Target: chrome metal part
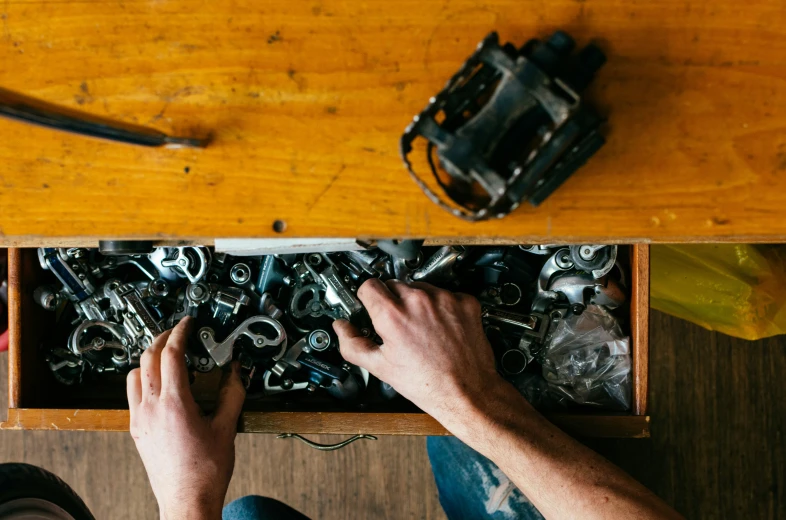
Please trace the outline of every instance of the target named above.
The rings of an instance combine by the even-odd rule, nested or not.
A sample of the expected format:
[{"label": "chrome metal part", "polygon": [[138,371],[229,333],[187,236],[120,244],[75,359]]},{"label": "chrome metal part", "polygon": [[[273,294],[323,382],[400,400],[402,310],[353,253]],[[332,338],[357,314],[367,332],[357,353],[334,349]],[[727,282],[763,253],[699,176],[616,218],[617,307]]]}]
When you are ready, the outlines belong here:
[{"label": "chrome metal part", "polygon": [[[275,362],[284,355],[287,345],[287,334],[281,323],[267,316],[255,316],[244,321],[219,344],[215,339],[215,331],[208,327],[203,328],[197,333],[203,346],[213,359],[217,366],[221,367],[232,361],[232,353],[236,342],[242,337],[248,337],[255,348],[260,349],[267,347],[279,347],[279,352],[271,357]],[[251,326],[260,324],[265,326],[262,332],[254,332]],[[272,330],[273,334],[265,334]]]},{"label": "chrome metal part", "polygon": [[462,246],[453,246],[451,245],[442,247],[424,262],[422,266],[412,273],[412,280],[433,283],[442,283],[454,280],[457,276],[455,268],[466,256],[468,250]]}]

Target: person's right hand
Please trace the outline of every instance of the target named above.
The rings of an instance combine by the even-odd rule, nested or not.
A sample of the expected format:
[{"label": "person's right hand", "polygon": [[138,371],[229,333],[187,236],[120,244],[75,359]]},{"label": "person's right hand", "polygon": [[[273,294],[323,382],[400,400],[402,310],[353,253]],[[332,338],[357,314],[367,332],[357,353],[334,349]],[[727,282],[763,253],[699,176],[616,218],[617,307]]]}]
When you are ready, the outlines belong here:
[{"label": "person's right hand", "polygon": [[343,320],[336,321],[333,326],[338,336],[341,354],[348,361],[366,369],[447,427],[467,405],[479,405],[505,381],[496,373],[493,353],[482,327],[479,302],[472,296],[446,291],[424,283],[407,283],[395,280],[384,282],[374,278],[365,282],[358,290],[358,297],[367,309],[377,333],[384,342],[380,347],[370,339],[362,336],[354,326]]}]

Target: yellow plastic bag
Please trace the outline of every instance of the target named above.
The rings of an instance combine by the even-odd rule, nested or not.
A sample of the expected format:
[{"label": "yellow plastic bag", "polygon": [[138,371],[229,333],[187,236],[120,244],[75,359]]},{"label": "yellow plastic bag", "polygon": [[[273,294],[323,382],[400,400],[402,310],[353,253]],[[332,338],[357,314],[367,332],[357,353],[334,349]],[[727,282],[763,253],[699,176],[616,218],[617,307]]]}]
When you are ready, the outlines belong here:
[{"label": "yellow plastic bag", "polygon": [[651,307],[695,323],[707,329],[750,340],[786,333],[786,267],[784,263],[785,252],[783,246],[767,246],[732,244],[693,244],[689,245],[655,245],[651,247]]}]

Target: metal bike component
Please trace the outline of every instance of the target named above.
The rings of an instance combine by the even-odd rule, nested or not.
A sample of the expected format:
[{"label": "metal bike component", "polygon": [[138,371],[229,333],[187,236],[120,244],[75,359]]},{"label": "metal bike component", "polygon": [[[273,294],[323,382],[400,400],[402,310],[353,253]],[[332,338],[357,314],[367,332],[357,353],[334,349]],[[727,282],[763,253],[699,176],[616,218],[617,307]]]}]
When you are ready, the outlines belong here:
[{"label": "metal bike component", "polygon": [[422,266],[424,259],[422,251],[419,251],[417,255],[414,259],[410,260],[399,257],[393,257],[393,264],[394,278],[405,282],[409,282],[413,281],[412,276],[415,271]]},{"label": "metal bike component", "polygon": [[516,348],[505,351],[500,358],[500,365],[504,373],[508,375],[516,375],[522,373],[526,368],[529,362],[527,355],[521,350]]},{"label": "metal bike component", "polygon": [[549,255],[553,254],[554,250],[562,246],[554,245],[519,245],[518,247],[522,250],[532,254],[541,255]]},{"label": "metal bike component", "polygon": [[151,297],[160,298],[164,298],[168,296],[170,292],[170,287],[168,282],[165,279],[159,278],[148,283],[147,288],[148,292]]},{"label": "metal bike component", "polygon": [[219,289],[214,284],[210,284],[211,292],[211,298],[210,302],[213,313],[213,317],[217,319],[224,325],[235,318],[240,312],[242,306],[248,305],[249,301],[249,297],[240,289],[232,287],[223,287]]},{"label": "metal bike component", "polygon": [[347,262],[340,262],[346,272],[355,283],[361,283],[370,277],[375,277],[385,280],[395,277],[392,260],[391,257],[378,248],[368,250],[350,251],[346,251],[342,253]]},{"label": "metal bike component", "polygon": [[570,252],[575,268],[590,272],[595,279],[599,279],[606,275],[611,271],[615,264],[617,256],[617,246],[585,244],[586,245],[570,246]]},{"label": "metal bike component", "polygon": [[260,299],[259,311],[264,313],[274,319],[279,320],[283,317],[284,313],[275,303],[270,293],[263,293]]},{"label": "metal bike component", "polygon": [[329,316],[335,319],[341,318],[339,312],[331,308],[327,303],[323,301],[322,295],[324,292],[323,288],[317,284],[309,284],[296,289],[293,294],[290,303],[290,313],[294,318],[299,319],[309,316],[315,318],[322,316]]},{"label": "metal bike component", "polygon": [[537,330],[539,315],[515,313],[492,308],[484,308],[481,313],[481,319],[498,322],[529,330]]},{"label": "metal bike component", "polygon": [[95,290],[95,285],[92,273],[84,268],[84,264],[76,256],[79,252],[69,255],[65,249],[49,248],[38,248],[39,262],[44,269],[52,272],[63,285],[66,294],[71,301],[79,302],[91,296]]},{"label": "metal bike component", "polygon": [[234,284],[242,285],[250,281],[251,277],[251,269],[247,264],[243,263],[237,263],[231,268],[230,273],[230,278]]},{"label": "metal bike component", "polygon": [[[476,51],[405,130],[400,143],[402,159],[412,178],[431,200],[456,216],[471,221],[504,217],[526,200],[536,207],[605,143],[599,129],[602,120],[579,96],[605,61],[605,55],[593,44],[572,57],[575,42],[568,34],[557,31],[545,42],[531,40],[519,49],[510,44],[501,45],[496,33],[489,34],[478,46]],[[410,155],[417,146],[424,156],[420,163],[427,161],[434,180],[428,182],[414,170]]]},{"label": "metal bike component", "polygon": [[115,310],[118,316],[122,316],[123,326],[129,336],[144,349],[148,348],[156,337],[163,333],[163,329],[159,322],[151,313],[133,284],[123,284],[116,288],[110,294],[110,303]]},{"label": "metal bike component", "polygon": [[133,265],[139,269],[148,280],[154,280],[160,278],[164,278],[169,281],[176,280],[178,277],[172,272],[170,276],[166,276],[170,269],[158,269],[148,256],[142,255],[140,256],[109,256],[104,258],[97,266],[102,270],[112,272],[119,267],[126,265]]},{"label": "metal bike component", "polygon": [[39,287],[34,290],[33,297],[34,301],[39,304],[43,308],[52,311],[56,309],[59,302],[59,297],[57,289],[53,286],[48,285]]},{"label": "metal bike component", "polygon": [[14,92],[0,88],[0,115],[20,121],[58,130],[135,145],[154,147],[162,146],[168,148],[197,147],[206,147],[208,140],[200,139],[170,136],[154,129],[101,117],[50,103]]},{"label": "metal bike component", "polygon": [[188,279],[191,284],[196,283],[204,277],[210,265],[210,253],[206,248],[202,247],[174,247],[175,255],[173,258],[167,258],[161,261],[161,266],[170,268],[179,275]]},{"label": "metal bike component", "polygon": [[454,280],[457,276],[455,270],[456,265],[466,258],[468,250],[462,246],[443,246],[429,258],[424,262],[422,266],[412,273],[412,279],[416,281],[420,281],[432,283],[446,282]]},{"label": "metal bike component", "polygon": [[308,343],[312,350],[319,351],[324,351],[328,349],[331,345],[331,340],[330,336],[327,331],[318,329],[311,332],[308,336]]},{"label": "metal bike component", "polygon": [[303,265],[311,275],[315,281],[325,293],[324,302],[331,308],[338,311],[342,317],[349,318],[361,311],[364,307],[354,294],[355,287],[346,283],[340,275],[335,264],[324,254],[313,253],[307,255]]},{"label": "metal bike component", "polygon": [[517,284],[511,283],[505,283],[501,285],[492,285],[488,287],[479,295],[479,299],[483,301],[487,301],[492,304],[502,306],[515,306],[521,301],[522,295],[522,290]]},{"label": "metal bike component", "polygon": [[277,436],[277,438],[281,439],[294,438],[315,449],[322,451],[333,451],[344,447],[358,440],[364,439],[367,440],[377,440],[377,437],[372,435],[360,434],[356,435],[336,444],[321,444],[310,440],[298,434],[290,433],[284,433]]},{"label": "metal bike component", "polygon": [[108,240],[100,240],[98,249],[100,253],[105,256],[145,255],[154,252],[153,241]]},{"label": "metal bike component", "polygon": [[[242,337],[248,337],[255,348],[260,349],[267,347],[280,347],[279,352],[270,358],[276,362],[285,354],[287,343],[287,334],[281,323],[267,316],[255,316],[244,321],[219,344],[215,339],[215,333],[212,328],[206,327],[200,329],[198,335],[203,346],[213,359],[217,366],[221,367],[232,361],[232,354],[235,343]],[[256,324],[263,324],[273,330],[276,334],[271,337],[262,332],[254,332],[250,327]]]},{"label": "metal bike component", "polygon": [[421,248],[425,240],[377,240],[377,247],[389,255],[394,259],[401,259],[411,261],[415,261],[421,253]]},{"label": "metal bike component", "polygon": [[295,382],[291,379],[287,378],[280,379],[280,383],[277,385],[272,384],[270,380],[275,375],[270,371],[265,371],[263,378],[263,394],[269,396],[288,392],[308,389],[308,388],[311,383],[309,381]]},{"label": "metal bike component", "polygon": [[[81,355],[86,352],[96,350],[101,350],[105,348],[116,349],[125,349],[131,346],[131,341],[127,336],[123,327],[112,322],[96,320],[87,320],[79,324],[71,334],[69,340],[69,348],[75,355]],[[96,337],[87,345],[82,345],[82,337],[85,332],[93,328],[99,329],[108,333],[118,341],[108,341],[103,338]]]}]

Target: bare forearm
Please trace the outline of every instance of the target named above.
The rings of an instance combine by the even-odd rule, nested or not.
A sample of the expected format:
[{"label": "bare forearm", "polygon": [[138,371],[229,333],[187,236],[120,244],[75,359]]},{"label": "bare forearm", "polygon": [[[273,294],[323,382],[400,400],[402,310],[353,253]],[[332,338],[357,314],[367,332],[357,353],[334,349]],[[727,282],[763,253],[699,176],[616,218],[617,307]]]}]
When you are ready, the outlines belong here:
[{"label": "bare forearm", "polygon": [[547,518],[567,518],[571,517],[592,518],[651,518],[680,517],[676,513],[651,492],[605,459],[579,443],[551,424],[540,414],[509,384],[502,382],[488,389],[482,403],[474,403],[469,399],[465,401],[465,413],[448,414],[443,424],[468,445],[496,463],[503,471]]}]

